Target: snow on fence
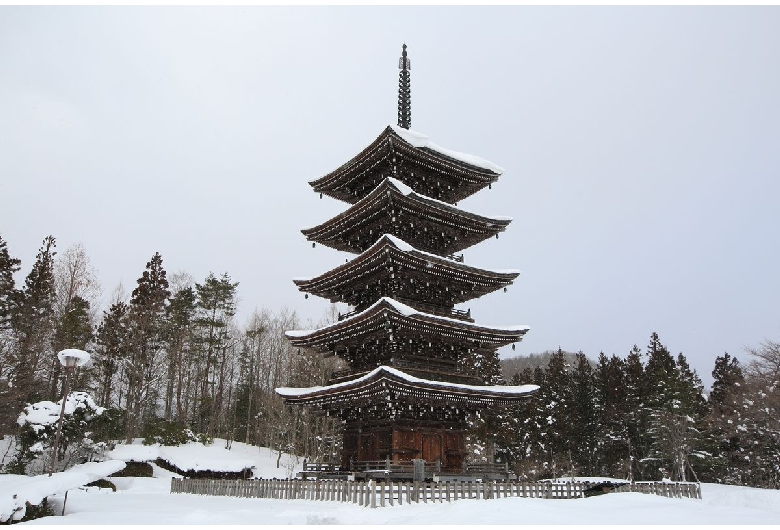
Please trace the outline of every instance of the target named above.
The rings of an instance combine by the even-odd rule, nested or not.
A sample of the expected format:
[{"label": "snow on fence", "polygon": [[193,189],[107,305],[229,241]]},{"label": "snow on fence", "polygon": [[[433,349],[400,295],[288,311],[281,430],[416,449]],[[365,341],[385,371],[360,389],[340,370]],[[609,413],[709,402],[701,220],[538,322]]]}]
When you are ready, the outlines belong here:
[{"label": "snow on fence", "polygon": [[617,487],[613,491],[618,493],[625,492],[637,492],[647,494],[653,494],[666,497],[681,498],[688,498],[701,499],[701,489],[700,484],[696,483],[662,482],[636,482],[634,483],[627,483]]},{"label": "snow on fence", "polygon": [[485,482],[434,482],[430,483],[414,482],[362,482],[342,480],[237,480],[185,479],[172,477],[171,493],[187,493],[222,496],[282,499],[296,499],[350,502],[371,508],[399,505],[406,503],[450,502],[461,499],[490,499],[512,497],[521,497],[555,499],[583,498],[584,485],[580,483],[560,483],[497,481]]}]

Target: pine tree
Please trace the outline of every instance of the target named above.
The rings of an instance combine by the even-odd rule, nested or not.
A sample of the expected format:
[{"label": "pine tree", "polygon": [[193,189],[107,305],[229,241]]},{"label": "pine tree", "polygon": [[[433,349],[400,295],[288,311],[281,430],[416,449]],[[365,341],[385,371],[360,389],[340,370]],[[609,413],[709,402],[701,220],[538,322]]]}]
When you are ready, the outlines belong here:
[{"label": "pine tree", "polygon": [[154,385],[158,370],[159,355],[163,346],[163,331],[165,323],[165,312],[169,295],[167,275],[163,267],[163,261],[160,253],[155,253],[146,268],[132,293],[129,312],[130,333],[129,354],[125,372],[128,380],[128,426],[127,441],[139,435],[142,421],[145,417],[154,417],[155,412],[154,407],[156,394]]},{"label": "pine tree", "polygon": [[12,355],[15,350],[15,342],[11,327],[12,304],[16,296],[14,275],[20,268],[21,260],[11,257],[8,251],[6,242],[0,236],[0,434],[4,433],[13,426],[19,411],[16,389],[12,385],[10,368]]},{"label": "pine tree", "polygon": [[625,397],[625,414],[623,418],[624,428],[627,433],[627,440],[629,459],[628,477],[632,480],[645,478],[645,466],[641,465],[643,460],[650,450],[650,440],[646,434],[650,424],[651,412],[648,402],[648,386],[645,382],[645,370],[642,361],[640,348],[636,344],[627,356],[624,365]]},{"label": "pine tree", "polygon": [[[10,319],[11,305],[15,290],[14,274],[20,270],[21,260],[11,257],[8,251],[6,242],[0,235],[0,341],[4,340],[3,339],[2,332],[10,327]],[[3,343],[0,342],[0,356],[3,352]]]},{"label": "pine tree", "polygon": [[171,298],[170,303],[167,309],[166,340],[166,350],[168,359],[167,368],[164,417],[169,421],[175,417],[180,421],[188,420],[189,405],[187,388],[193,384],[194,374],[194,360],[190,354],[194,337],[193,328],[197,302],[195,290],[192,286],[181,287]]},{"label": "pine tree", "polygon": [[593,375],[593,411],[595,418],[595,469],[593,473],[598,476],[621,476],[617,471],[620,461],[625,459],[627,455],[627,446],[622,415],[625,399],[625,389],[623,379],[622,367],[623,361],[615,355],[610,359],[601,351]]},{"label": "pine tree", "polygon": [[55,291],[53,270],[56,242],[54,236],[47,236],[44,240],[31,270],[26,279],[22,290],[14,292],[12,299],[11,321],[15,342],[14,350],[11,355],[11,381],[15,390],[16,399],[13,406],[16,411],[20,411],[24,404],[38,401],[43,395],[45,391],[41,372],[46,365],[45,361],[52,356],[51,341],[54,331],[54,313]]},{"label": "pine tree", "polygon": [[571,373],[572,400],[571,407],[570,442],[573,462],[579,475],[591,476],[595,474],[596,468],[596,445],[597,427],[595,401],[595,392],[592,368],[588,359],[582,352],[578,352],[575,366]]},{"label": "pine tree", "polygon": [[[56,325],[55,333],[52,343],[53,351],[58,352],[66,348],[74,348],[86,351],[94,336],[91,322],[89,302],[78,295],[72,297]],[[54,399],[62,394],[57,384],[61,375],[61,365],[59,361],[52,367],[50,396]],[[88,369],[84,367],[75,369],[71,382],[73,389],[83,389],[87,381]]]},{"label": "pine tree", "polygon": [[707,423],[706,449],[711,456],[705,468],[699,473],[701,480],[711,482],[721,482],[729,484],[744,485],[745,453],[745,431],[734,427],[741,424],[742,405],[746,388],[744,376],[738,360],[727,353],[716,358],[712,375],[714,380],[709,397],[710,412]]},{"label": "pine tree", "polygon": [[725,352],[723,356],[716,357],[714,368],[712,372],[713,383],[709,397],[709,402],[714,412],[721,413],[733,408],[735,405],[735,397],[740,394],[745,382],[743,372],[738,359]]},{"label": "pine tree", "polygon": [[569,369],[564,352],[559,348],[557,352],[551,356],[548,366],[545,372],[545,385],[541,391],[547,413],[546,422],[547,444],[550,468],[554,477],[571,473],[571,452],[573,448],[571,444],[572,404],[571,379],[569,373]]},{"label": "pine tree", "polygon": [[236,311],[236,290],[239,282],[232,282],[228,274],[224,273],[219,279],[211,272],[202,285],[196,283],[198,303],[197,314],[194,322],[197,330],[199,350],[203,360],[199,377],[201,385],[199,394],[197,424],[199,430],[213,436],[223,415],[221,414],[225,393],[225,380],[228,357],[228,347],[235,341],[231,341],[231,324]]},{"label": "pine tree", "polygon": [[96,333],[96,353],[93,363],[97,371],[98,388],[97,395],[97,401],[106,407],[121,405],[121,398],[114,402],[114,385],[120,369],[120,365],[128,356],[130,345],[130,335],[128,318],[129,308],[128,304],[119,301],[111,305],[108,310],[103,312],[103,319]]}]

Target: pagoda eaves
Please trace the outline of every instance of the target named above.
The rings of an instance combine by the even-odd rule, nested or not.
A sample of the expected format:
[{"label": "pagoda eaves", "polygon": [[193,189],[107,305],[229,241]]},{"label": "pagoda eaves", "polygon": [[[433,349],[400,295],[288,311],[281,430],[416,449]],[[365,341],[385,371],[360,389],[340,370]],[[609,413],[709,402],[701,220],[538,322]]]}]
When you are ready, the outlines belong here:
[{"label": "pagoda eaves", "polygon": [[451,255],[505,231],[512,218],[499,216],[489,217],[466,211],[438,200],[417,193],[395,178],[387,177],[374,190],[351,207],[322,224],[301,230],[307,239],[337,250],[360,254],[376,242],[377,237],[386,233],[394,235],[421,250],[442,255]]},{"label": "pagoda eaves", "polygon": [[346,403],[353,403],[355,393],[366,394],[386,394],[393,392],[408,396],[414,393],[424,393],[428,399],[439,401],[469,409],[483,409],[486,405],[499,404],[503,405],[521,402],[538,389],[538,385],[500,386],[471,385],[421,379],[389,366],[380,366],[358,378],[332,385],[303,388],[277,388],[276,392],[291,403],[324,406],[342,406]]},{"label": "pagoda eaves", "polygon": [[388,176],[396,178],[424,195],[452,204],[464,199],[495,182],[504,170],[498,166],[479,157],[445,149],[430,141],[425,135],[391,125],[380,134],[375,141],[348,162],[332,172],[309,183],[315,191],[352,204],[369,194]]},{"label": "pagoda eaves", "polygon": [[421,310],[446,316],[462,317],[462,312],[452,313],[453,306],[511,285],[520,273],[516,270],[491,270],[474,267],[434,254],[418,250],[395,236],[385,234],[367,250],[351,260],[315,278],[299,278],[293,280],[301,291],[325,298],[335,303],[342,302],[362,310],[379,298],[386,296],[404,302]]},{"label": "pagoda eaves", "polygon": [[292,330],[285,333],[293,346],[310,348],[328,355],[337,355],[349,363],[352,374],[362,373],[384,364],[402,367],[414,367],[416,372],[430,372],[433,378],[449,377],[467,377],[479,381],[480,374],[460,372],[459,362],[477,352],[494,353],[499,347],[520,341],[528,330],[529,326],[491,326],[479,325],[457,319],[422,312],[385,296],[365,310],[342,320],[314,330]]}]

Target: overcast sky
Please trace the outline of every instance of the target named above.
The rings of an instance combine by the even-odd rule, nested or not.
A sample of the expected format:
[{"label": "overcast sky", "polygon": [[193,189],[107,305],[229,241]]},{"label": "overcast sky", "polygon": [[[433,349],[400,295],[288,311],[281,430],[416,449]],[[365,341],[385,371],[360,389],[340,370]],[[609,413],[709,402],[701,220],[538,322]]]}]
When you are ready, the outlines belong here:
[{"label": "overcast sky", "polygon": [[780,337],[780,14],[779,8],[506,7],[500,8],[236,7],[232,8],[0,7],[0,233],[22,265],[21,284],[45,235],[55,235],[59,251],[82,242],[102,282],[106,303],[120,280],[129,294],[149,258],[159,250],[169,273],[185,270],[201,282],[209,272],[226,272],[239,283],[241,325],[256,307],[295,309],[304,320],[320,318],[328,302],[299,293],[290,278],[317,275],[343,262],[347,255],[308,243],[299,231],[345,210],[345,204],[315,195],[307,183],[348,161],[396,119],[398,58],[405,41],[412,64],[412,127],[444,147],[481,156],[507,169],[496,185],[458,204],[466,210],[515,218],[505,234],[465,251],[467,264],[523,271],[513,287],[467,305],[479,323],[531,326],[516,352],[503,348],[503,356],[555,349],[625,355],[635,343],[644,349],[653,330],[675,355],[682,350],[708,385],[715,357],[726,351],[746,362],[744,347]]}]

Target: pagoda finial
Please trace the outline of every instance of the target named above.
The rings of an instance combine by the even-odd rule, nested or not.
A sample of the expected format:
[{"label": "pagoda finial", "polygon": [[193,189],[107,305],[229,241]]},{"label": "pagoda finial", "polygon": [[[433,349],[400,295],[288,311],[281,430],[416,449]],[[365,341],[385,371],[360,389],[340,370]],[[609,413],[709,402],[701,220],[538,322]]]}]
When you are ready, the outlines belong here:
[{"label": "pagoda finial", "polygon": [[406,44],[403,44],[402,56],[399,59],[399,66],[400,71],[399,76],[398,113],[398,126],[409,130],[411,126],[411,105],[410,82],[410,70],[411,68],[410,61],[407,56]]}]

